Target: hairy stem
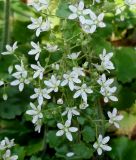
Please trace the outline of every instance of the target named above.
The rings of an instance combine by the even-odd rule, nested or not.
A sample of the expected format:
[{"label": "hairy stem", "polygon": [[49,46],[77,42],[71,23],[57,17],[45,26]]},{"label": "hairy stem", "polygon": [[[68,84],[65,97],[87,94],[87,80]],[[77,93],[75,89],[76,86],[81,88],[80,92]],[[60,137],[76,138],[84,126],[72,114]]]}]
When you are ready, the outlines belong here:
[{"label": "hairy stem", "polygon": [[4,24],[3,29],[2,42],[1,51],[3,52],[5,48],[5,46],[9,41],[9,29],[10,15],[10,0],[5,0],[4,9]]}]

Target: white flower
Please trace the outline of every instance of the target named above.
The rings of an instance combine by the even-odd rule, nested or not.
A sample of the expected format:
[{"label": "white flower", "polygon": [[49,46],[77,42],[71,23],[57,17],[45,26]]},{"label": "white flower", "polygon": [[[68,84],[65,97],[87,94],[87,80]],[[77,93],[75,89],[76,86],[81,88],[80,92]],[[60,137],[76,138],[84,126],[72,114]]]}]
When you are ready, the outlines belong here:
[{"label": "white flower", "polygon": [[81,52],[82,51],[76,53],[72,53],[67,55],[68,59],[74,60],[78,58]]},{"label": "white flower", "polygon": [[6,137],[5,136],[4,141],[3,139],[0,143],[0,150],[4,150],[8,148],[10,148],[14,146],[15,146],[14,141],[14,139],[10,140]]},{"label": "white flower", "polygon": [[88,103],[83,101],[79,106],[80,109],[85,109],[90,105],[86,104]]},{"label": "white flower", "polygon": [[89,86],[88,88],[86,84],[82,84],[81,88],[80,86],[75,86],[76,91],[77,90],[74,95],[73,98],[79,98],[77,97],[81,96],[84,102],[87,102],[87,94],[89,94],[93,93],[93,91]]},{"label": "white flower", "polygon": [[55,45],[47,44],[46,47],[43,47],[49,52],[57,52],[55,51],[59,50],[57,45]]},{"label": "white flower", "polygon": [[41,119],[37,119],[39,120],[35,123],[35,131],[39,133],[40,133],[42,124],[42,120]]},{"label": "white flower", "polygon": [[6,100],[7,102],[8,96],[5,92],[3,95],[3,99],[5,102]]},{"label": "white flower", "polygon": [[8,148],[8,151],[7,149],[4,155],[3,153],[3,160],[17,160],[18,158],[18,156],[17,155],[13,155],[12,157],[11,152]]},{"label": "white flower", "polygon": [[78,130],[78,128],[74,127],[70,127],[71,123],[69,120],[67,120],[64,125],[60,123],[57,123],[57,127],[60,129],[56,134],[56,136],[62,136],[64,133],[69,141],[70,141],[74,140],[73,139],[71,132],[77,132]]},{"label": "white flower", "polygon": [[35,60],[37,61],[39,58],[41,51],[41,47],[40,49],[39,41],[37,44],[33,42],[31,42],[31,46],[34,48],[32,49],[27,53],[30,55],[35,55]]},{"label": "white flower", "polygon": [[123,115],[117,115],[117,110],[115,107],[112,112],[108,111],[107,113],[109,118],[109,123],[111,124],[115,124],[113,125],[117,128],[119,128],[119,126],[118,122],[122,120],[123,119]]},{"label": "white flower", "polygon": [[38,77],[42,80],[43,79],[43,75],[45,70],[41,65],[38,60],[37,65],[33,64],[31,65],[31,69],[32,67],[35,71],[33,77],[34,79]]},{"label": "white flower", "polygon": [[85,70],[83,68],[79,67],[73,67],[72,75],[73,74],[79,76],[85,76],[85,74],[83,70]]},{"label": "white flower", "polygon": [[135,5],[136,4],[136,0],[125,0],[125,3],[128,5]]},{"label": "white flower", "polygon": [[100,0],[93,0],[93,5],[96,1],[96,3],[100,3]]},{"label": "white flower", "polygon": [[47,87],[48,86],[51,92],[54,91],[54,92],[58,92],[58,88],[60,84],[60,80],[56,80],[58,79],[53,75],[52,75],[50,80],[48,81],[45,80],[44,83]]},{"label": "white flower", "polygon": [[111,70],[115,69],[114,65],[113,64],[110,60],[112,58],[113,54],[112,52],[106,54],[106,50],[104,49],[103,48],[103,53],[99,55],[99,56],[101,60],[101,65],[94,64],[96,68],[100,71],[108,70],[106,71],[110,72],[108,71]]},{"label": "white flower", "polygon": [[49,0],[31,0],[31,2],[27,4],[32,6],[38,11],[40,11],[48,8],[49,4]]},{"label": "white flower", "polygon": [[31,17],[32,24],[28,25],[28,28],[34,30],[36,30],[36,36],[39,37],[40,33],[46,31],[48,31],[51,27],[50,28],[50,23],[47,18],[46,21],[43,21],[42,17],[40,17],[36,19],[35,19]]},{"label": "white flower", "polygon": [[10,75],[13,71],[13,66],[12,65],[8,67],[8,72]]},{"label": "white flower", "polygon": [[102,14],[98,15],[98,18],[93,11],[92,13],[91,11],[90,15],[90,19],[85,20],[85,24],[81,24],[81,26],[84,32],[89,33],[94,33],[95,32],[97,27],[104,28],[106,26],[104,22],[103,23],[104,13],[100,13]]},{"label": "white flower", "polygon": [[57,104],[62,105],[63,104],[63,100],[64,99],[60,98],[57,100]]},{"label": "white flower", "polygon": [[77,116],[81,114],[77,111],[77,107],[70,107],[72,108],[68,107],[66,109],[62,114],[62,116],[68,115],[67,116],[68,120],[71,121],[72,117],[72,116],[76,115]]},{"label": "white flower", "polygon": [[71,72],[72,73],[64,74],[63,76],[64,80],[62,81],[61,86],[64,86],[68,84],[69,87],[71,91],[73,91],[75,87],[75,85],[73,84],[77,83],[81,83],[81,81],[78,77],[76,73],[76,75]]},{"label": "white flower", "polygon": [[0,53],[3,55],[8,55],[13,54],[18,47],[17,45],[17,41],[12,45],[14,46],[6,45],[6,46],[7,51],[5,52]]},{"label": "white flower", "polygon": [[44,99],[49,99],[52,97],[49,95],[50,91],[49,90],[45,88],[46,89],[36,88],[34,89],[35,93],[36,94],[31,95],[30,98],[32,99],[36,99],[37,98],[39,106],[40,105],[44,104],[43,103],[43,99],[46,98]]},{"label": "white flower", "polygon": [[78,5],[69,5],[69,8],[72,13],[69,15],[68,19],[72,19],[70,20],[77,19],[78,18],[80,22],[80,23],[84,24],[85,22],[85,17],[83,17],[91,12],[91,10],[89,9],[84,9],[84,2],[81,0]]},{"label": "white flower", "polygon": [[4,81],[0,80],[0,86],[4,85]]},{"label": "white flower", "polygon": [[17,79],[15,80],[10,83],[12,85],[10,86],[15,86],[19,85],[19,91],[22,92],[24,88],[25,83],[26,84],[29,84],[30,82],[27,78],[27,76],[15,75],[13,76]]},{"label": "white flower", "polygon": [[59,70],[60,67],[59,64],[54,64],[54,62],[52,65],[52,69]]},{"label": "white flower", "polygon": [[26,113],[27,114],[32,116],[33,117],[32,122],[33,123],[35,124],[38,120],[43,118],[43,115],[41,111],[41,105],[38,105],[37,107],[32,103],[30,103],[30,105],[32,109],[33,110],[27,110]]},{"label": "white flower", "polygon": [[109,143],[108,142],[110,139],[110,137],[108,136],[104,138],[103,139],[102,135],[99,135],[97,142],[95,142],[93,146],[97,151],[98,155],[101,155],[103,150],[106,151],[111,151],[112,148],[105,143]]},{"label": "white flower", "polygon": [[15,69],[18,71],[14,73],[11,75],[14,77],[18,76],[27,77],[27,71],[25,70],[23,62],[21,60],[21,65],[19,64],[15,65]]},{"label": "white flower", "polygon": [[68,157],[70,157],[74,156],[74,153],[73,152],[69,152],[65,155]]},{"label": "white flower", "polygon": [[104,97],[104,101],[106,104],[109,100],[109,99],[113,101],[118,101],[117,97],[113,96],[113,93],[115,93],[117,89],[117,87],[113,86],[115,87],[110,87],[110,86],[114,81],[114,79],[110,79],[106,80],[106,78],[105,74],[102,74],[98,80],[97,81],[99,85],[100,83],[101,87],[100,92]]}]

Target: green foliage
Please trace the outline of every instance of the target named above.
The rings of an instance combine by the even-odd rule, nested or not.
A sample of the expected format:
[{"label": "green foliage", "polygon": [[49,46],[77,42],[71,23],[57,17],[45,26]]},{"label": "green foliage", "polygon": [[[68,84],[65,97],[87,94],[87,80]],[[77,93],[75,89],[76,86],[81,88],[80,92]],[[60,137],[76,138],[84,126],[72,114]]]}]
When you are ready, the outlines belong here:
[{"label": "green foliage", "polygon": [[[136,95],[136,36],[136,9],[131,9],[125,5],[123,0],[106,0],[108,1],[101,0],[101,2],[93,5],[91,0],[84,0],[86,8],[88,7],[98,15],[103,12],[105,13],[104,21],[106,24],[106,28],[99,28],[92,34],[86,34],[82,29],[78,19],[74,20],[69,20],[68,17],[71,13],[69,9],[69,5],[79,2],[78,0],[51,0],[51,5],[48,10],[44,10],[41,12],[37,12],[29,6],[18,0],[11,0],[11,6],[10,25],[9,29],[10,35],[10,43],[17,41],[19,46],[14,55],[5,56],[5,57],[0,54],[0,80],[4,81],[6,85],[0,86],[0,139],[1,141],[4,137],[15,138],[15,146],[12,152],[17,155],[19,160],[79,160],[90,159],[95,160],[97,159],[96,152],[92,146],[96,139],[98,134],[103,133],[107,135],[109,134],[104,126],[107,122],[107,111],[115,107],[119,109],[124,116],[124,118],[120,123],[120,129],[114,131],[114,128],[107,130],[115,133],[110,133],[111,141],[109,145],[112,147],[112,151],[99,158],[106,160],[136,160],[136,142],[129,139],[135,133],[136,119],[136,109],[135,105]],[[87,60],[88,66],[84,69],[86,76],[81,80],[89,86],[93,85],[94,94],[89,96],[88,97],[88,108],[84,110],[79,109],[80,100],[74,100],[72,90],[71,92],[67,86],[65,89],[61,87],[58,93],[51,93],[52,99],[44,101],[42,113],[43,113],[42,125],[41,133],[35,133],[33,124],[31,124],[32,118],[26,114],[26,110],[30,108],[29,103],[35,101],[29,98],[34,93],[32,89],[39,87],[44,88],[44,82],[39,79],[34,79],[32,70],[30,64],[36,64],[34,57],[27,54],[31,48],[30,41],[39,42],[42,49],[39,61],[45,70],[44,77],[46,80],[54,74],[61,78],[64,72],[78,66],[83,67],[83,65]],[[99,54],[101,54],[104,48],[109,52],[115,53],[112,59],[116,69],[110,73],[106,72],[107,78],[114,77],[116,81],[115,83],[118,87],[117,96],[119,100],[115,104],[110,103],[104,104],[102,97],[97,91],[98,87],[97,85],[98,75],[102,74],[102,72],[98,72],[94,66],[94,64],[100,64]],[[56,125],[59,121],[64,123],[67,117],[61,116],[66,107],[72,107],[76,106],[80,112],[80,116],[73,116],[72,126],[78,127],[78,134],[72,133],[74,141],[72,142],[67,141],[65,133],[62,137],[55,136],[58,129]],[[10,86],[10,82],[13,80],[8,72],[8,67],[12,65],[14,67],[13,74],[15,70],[15,64],[20,64],[21,60],[23,61],[30,77],[31,82],[29,86],[25,86],[25,90],[20,93],[17,87]],[[30,30],[26,27],[30,24],[30,17],[38,18],[37,17],[41,16],[52,21],[51,30],[47,32],[41,33],[39,37],[36,38],[35,31]],[[0,34],[3,31],[4,19],[3,9],[5,0],[0,2]],[[50,53],[45,47],[47,43],[56,44],[60,47],[56,52]],[[80,50],[81,52],[78,60],[71,60],[67,58],[67,54],[79,52]],[[118,5],[125,8],[121,15],[116,15],[115,12]],[[60,70],[55,70],[51,69],[52,63],[56,63],[60,64]],[[56,102],[60,97],[66,100],[63,105],[56,104]],[[74,152],[73,157],[68,157],[65,155],[69,152]],[[7,101],[2,98],[5,93],[8,95]],[[124,15],[125,21],[120,20]],[[99,104],[102,113],[98,112],[99,108]],[[0,39],[0,45],[2,41],[2,33]]]},{"label": "green foliage", "polygon": [[111,160],[135,160],[136,154],[136,149],[135,151],[136,143],[136,142],[128,139],[127,137],[120,137],[122,138],[117,138],[112,140],[111,144],[113,148],[112,149],[112,150],[109,155],[111,155],[109,156],[113,159]]}]

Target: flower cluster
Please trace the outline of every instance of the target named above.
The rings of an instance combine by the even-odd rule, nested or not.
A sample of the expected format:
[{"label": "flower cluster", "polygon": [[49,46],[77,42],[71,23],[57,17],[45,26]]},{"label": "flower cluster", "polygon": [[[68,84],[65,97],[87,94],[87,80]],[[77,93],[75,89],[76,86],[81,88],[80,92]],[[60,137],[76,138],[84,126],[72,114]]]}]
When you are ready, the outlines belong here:
[{"label": "flower cluster", "polygon": [[[103,102],[107,104],[111,101],[115,102],[119,100],[118,99],[115,94],[117,88],[114,84],[114,78],[110,78],[110,74],[115,67],[112,61],[113,52],[107,52],[105,47],[99,57],[98,63],[94,64],[91,58],[91,63],[81,47],[77,52],[70,48],[68,52],[65,50],[64,52],[62,46],[50,43],[45,44],[44,46],[40,40],[36,42],[32,41],[30,43],[31,48],[28,52],[29,57],[34,56],[34,60],[31,65],[27,65],[27,61],[25,59],[21,60],[16,56],[15,51],[18,47],[16,42],[11,46],[6,44],[6,52],[0,53],[3,55],[14,55],[20,62],[20,64],[17,64],[13,67],[9,67],[9,72],[14,80],[10,82],[10,86],[18,86],[19,91],[22,92],[27,85],[31,84],[31,88],[33,88],[33,92],[30,96],[30,107],[26,112],[27,116],[31,116],[31,120],[34,125],[36,131],[40,134],[44,120],[44,115],[46,108],[50,102],[56,105],[54,109],[60,117],[55,121],[58,131],[55,130],[57,137],[64,136],[70,141],[73,141],[73,136],[76,132],[80,132],[79,121],[80,116],[85,115],[93,102],[94,101],[100,101],[103,96]],[[85,8],[85,5],[83,1],[79,1],[79,3],[75,5],[69,5],[69,9],[71,13],[68,17],[69,20],[78,20],[82,29],[84,33],[94,33],[98,27],[103,28],[107,26],[103,21],[104,17],[104,13],[97,14],[89,8]],[[31,18],[32,24],[28,25],[28,29],[35,30],[36,36],[36,40],[42,32],[51,31],[51,23],[47,17],[45,20],[45,16],[39,16],[41,17]],[[106,144],[111,140],[109,136],[104,137],[100,131],[99,132],[96,137],[97,141],[93,144],[93,148],[97,151],[98,155],[101,155],[103,151],[111,151],[111,147]],[[10,149],[14,145],[13,140],[9,141],[6,137],[0,144],[0,150],[4,151],[2,156],[4,160],[8,159],[15,160],[19,158],[16,155],[12,156]],[[117,128],[120,127],[119,123],[123,118],[123,116],[119,114],[116,108],[111,111],[107,112],[108,121],[109,125],[113,125]],[[47,10],[50,4],[48,0],[33,0],[28,4],[31,6],[39,13]],[[50,56],[60,51],[63,51],[63,55],[60,60],[54,62],[50,61]],[[49,57],[43,61],[42,57],[43,51],[49,54]],[[65,156],[70,157],[76,153],[72,152],[68,152]],[[0,80],[0,86],[4,86],[5,84],[4,80]],[[95,3],[100,3],[100,0],[93,0],[93,6]],[[14,73],[13,69],[14,67],[16,71]],[[53,34],[53,31],[50,32]]]},{"label": "flower cluster", "polygon": [[[97,27],[104,28],[106,26],[104,22],[103,23],[104,13],[99,14],[98,16],[90,9],[84,9],[84,2],[82,1],[81,0],[77,6],[77,4],[75,5],[71,5],[70,4],[69,9],[72,13],[69,15],[68,19],[73,20],[73,19],[77,19],[78,17],[81,26],[84,32],[87,33],[91,33],[91,34],[95,32],[97,28]],[[100,2],[98,1],[97,1],[95,2]]]},{"label": "flower cluster", "polygon": [[5,160],[17,160],[18,158],[18,156],[17,155],[13,155],[11,154],[11,150],[10,149],[15,146],[14,141],[14,139],[10,140],[6,137],[1,141],[0,142],[0,151],[1,155],[0,153],[0,159]]}]

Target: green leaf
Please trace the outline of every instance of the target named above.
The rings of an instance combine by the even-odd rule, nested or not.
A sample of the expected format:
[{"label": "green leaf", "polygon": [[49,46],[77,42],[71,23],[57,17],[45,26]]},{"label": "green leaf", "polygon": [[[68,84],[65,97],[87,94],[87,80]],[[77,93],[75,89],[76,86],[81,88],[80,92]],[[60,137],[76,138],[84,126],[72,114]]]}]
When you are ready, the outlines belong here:
[{"label": "green leaf", "polygon": [[25,151],[24,147],[19,147],[21,146],[16,145],[14,151],[17,156],[18,154],[18,159],[20,160],[24,160],[25,155]]},{"label": "green leaf", "polygon": [[64,0],[61,0],[59,4],[58,8],[56,12],[56,14],[58,17],[67,18],[69,16],[70,12],[69,8],[68,7],[68,3],[64,2]]},{"label": "green leaf", "polygon": [[120,137],[122,138],[117,138],[113,140],[112,139],[111,145],[112,149],[110,153],[109,151],[109,156],[110,156],[112,160],[135,160],[136,158],[136,142],[134,141],[129,140],[127,137]]},{"label": "green leaf", "polygon": [[135,78],[136,78],[136,61],[135,63],[136,57],[136,52],[134,52],[134,50],[130,48],[124,48],[116,50],[116,53],[114,59],[116,71],[118,80],[124,83],[129,82],[133,81],[131,80]]},{"label": "green leaf", "polygon": [[42,140],[37,139],[29,142],[31,143],[26,147],[25,146],[26,154],[27,155],[29,156],[39,152],[40,151],[44,150],[43,149],[43,140],[41,139]]},{"label": "green leaf", "polygon": [[88,159],[92,157],[93,155],[93,151],[91,147],[89,145],[89,147],[85,145],[85,144],[81,142],[82,143],[76,144],[73,145],[73,150],[75,154],[81,158],[86,159]]},{"label": "green leaf", "polygon": [[91,142],[93,142],[95,139],[95,131],[89,126],[85,126],[82,132],[83,138],[84,141],[88,143]]},{"label": "green leaf", "polygon": [[47,140],[49,144],[49,145],[51,148],[58,147],[62,142],[62,138],[56,136],[56,131],[48,131],[47,136]]}]

